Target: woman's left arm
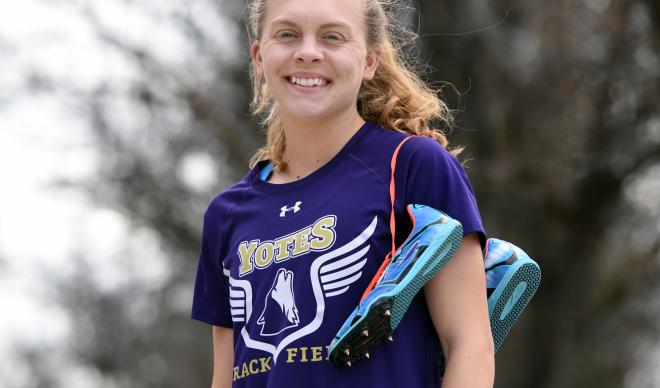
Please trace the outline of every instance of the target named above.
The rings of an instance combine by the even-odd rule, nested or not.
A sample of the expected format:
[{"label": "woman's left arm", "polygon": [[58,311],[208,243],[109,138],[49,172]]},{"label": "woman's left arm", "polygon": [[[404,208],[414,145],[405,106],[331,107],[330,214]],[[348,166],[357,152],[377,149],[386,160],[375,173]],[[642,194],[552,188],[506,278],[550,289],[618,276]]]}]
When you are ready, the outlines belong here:
[{"label": "woman's left arm", "polygon": [[495,372],[494,348],[488,313],[485,274],[483,264],[483,258],[477,234],[473,233],[464,238],[460,247],[455,255],[439,273],[425,285],[424,289],[428,308],[444,352],[446,365],[442,388],[484,387],[493,388]]}]

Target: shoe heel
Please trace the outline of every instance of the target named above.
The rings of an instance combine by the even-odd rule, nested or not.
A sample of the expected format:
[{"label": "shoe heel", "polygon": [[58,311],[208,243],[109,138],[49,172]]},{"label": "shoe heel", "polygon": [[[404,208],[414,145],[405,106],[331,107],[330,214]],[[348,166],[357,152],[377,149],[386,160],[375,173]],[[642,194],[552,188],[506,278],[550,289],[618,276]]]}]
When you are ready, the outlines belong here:
[{"label": "shoe heel", "polygon": [[511,271],[502,281],[489,300],[490,320],[491,328],[494,342],[495,350],[499,349],[510,330],[513,325],[532,298],[540,285],[541,275],[540,269],[537,263],[530,259],[522,259],[520,263],[516,263],[512,266]]}]

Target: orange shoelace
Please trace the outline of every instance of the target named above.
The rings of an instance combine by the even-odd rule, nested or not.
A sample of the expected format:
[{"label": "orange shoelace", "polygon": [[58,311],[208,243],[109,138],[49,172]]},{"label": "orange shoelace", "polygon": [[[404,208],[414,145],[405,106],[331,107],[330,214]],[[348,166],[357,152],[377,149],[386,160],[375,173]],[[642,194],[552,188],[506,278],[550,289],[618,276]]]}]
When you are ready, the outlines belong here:
[{"label": "orange shoelace", "polygon": [[394,213],[395,191],[395,183],[394,178],[397,156],[401,147],[406,141],[410,140],[413,136],[408,136],[400,142],[395,150],[391,160],[391,168],[390,193],[391,204],[390,221],[390,227],[392,240],[391,241],[391,250],[385,257],[383,262],[363,294],[361,298],[360,302],[372,291],[383,275],[386,268],[389,264],[394,255],[396,250],[395,243],[395,217]]}]

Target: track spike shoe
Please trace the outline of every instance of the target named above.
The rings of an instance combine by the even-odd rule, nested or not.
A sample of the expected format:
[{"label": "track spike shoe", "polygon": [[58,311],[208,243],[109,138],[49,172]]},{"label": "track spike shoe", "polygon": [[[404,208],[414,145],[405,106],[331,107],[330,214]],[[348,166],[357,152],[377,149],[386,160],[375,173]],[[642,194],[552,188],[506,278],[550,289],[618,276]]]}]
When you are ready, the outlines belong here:
[{"label": "track spike shoe", "polygon": [[[413,224],[411,233],[395,253],[388,263],[388,256],[363,296],[357,308],[352,312],[335,337],[329,348],[329,359],[340,366],[365,357],[376,347],[387,340],[393,341],[392,334],[402,319],[412,299],[425,284],[454,256],[462,241],[463,231],[460,223],[443,213],[428,206],[411,204],[406,207]],[[350,353],[345,353],[342,349],[350,349]],[[366,330],[370,336],[361,335]]]},{"label": "track spike shoe", "polygon": [[513,325],[532,298],[540,285],[541,273],[539,265],[533,260],[521,249],[513,244],[502,240],[491,238],[487,242],[484,265],[485,265],[489,314],[495,349],[498,350]]},{"label": "track spike shoe", "polygon": [[[514,323],[532,298],[541,283],[541,273],[539,265],[527,255],[523,250],[511,243],[493,238],[487,240],[484,262],[486,281],[489,316],[495,351],[499,349]],[[444,371],[444,357],[442,352],[439,356],[439,364],[441,371]]]}]

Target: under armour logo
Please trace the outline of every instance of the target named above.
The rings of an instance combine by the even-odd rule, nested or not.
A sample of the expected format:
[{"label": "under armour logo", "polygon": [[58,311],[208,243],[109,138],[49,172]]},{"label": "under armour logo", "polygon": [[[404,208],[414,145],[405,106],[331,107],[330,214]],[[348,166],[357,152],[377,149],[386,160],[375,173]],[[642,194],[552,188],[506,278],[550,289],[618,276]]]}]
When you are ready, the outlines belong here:
[{"label": "under armour logo", "polygon": [[293,207],[289,208],[286,205],[281,207],[280,217],[285,217],[285,216],[288,211],[292,211],[295,213],[296,213],[300,210],[300,206],[302,203],[301,201],[297,201]]}]

